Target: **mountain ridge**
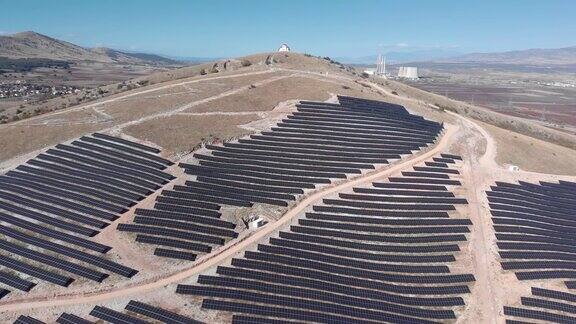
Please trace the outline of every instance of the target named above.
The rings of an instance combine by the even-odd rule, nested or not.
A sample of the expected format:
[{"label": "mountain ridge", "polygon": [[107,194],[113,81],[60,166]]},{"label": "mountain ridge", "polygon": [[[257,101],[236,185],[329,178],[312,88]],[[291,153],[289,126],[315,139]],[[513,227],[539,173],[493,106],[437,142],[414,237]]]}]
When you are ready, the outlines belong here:
[{"label": "mountain ridge", "polygon": [[0,36],[0,57],[4,57],[12,59],[31,58],[37,58],[75,62],[90,62],[109,63],[130,64],[153,65],[180,65],[181,63],[175,60],[154,54],[140,53],[131,53],[104,47],[94,48],[87,48],[68,42],[31,31],[27,31],[5,36]]}]

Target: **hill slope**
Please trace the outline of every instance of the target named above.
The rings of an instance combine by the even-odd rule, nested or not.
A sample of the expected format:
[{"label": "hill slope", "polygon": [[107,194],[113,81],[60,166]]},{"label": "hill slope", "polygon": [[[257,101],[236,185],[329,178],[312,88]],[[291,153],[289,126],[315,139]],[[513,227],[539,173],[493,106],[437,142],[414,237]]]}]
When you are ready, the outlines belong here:
[{"label": "hill slope", "polygon": [[71,43],[46,36],[35,32],[28,31],[6,36],[0,36],[0,57],[5,57],[13,59],[28,58],[40,58],[73,62],[80,61],[87,61],[107,63],[140,64],[178,64],[178,62],[173,60],[156,55],[139,53],[129,53],[107,48],[97,48],[91,49],[82,47]]}]

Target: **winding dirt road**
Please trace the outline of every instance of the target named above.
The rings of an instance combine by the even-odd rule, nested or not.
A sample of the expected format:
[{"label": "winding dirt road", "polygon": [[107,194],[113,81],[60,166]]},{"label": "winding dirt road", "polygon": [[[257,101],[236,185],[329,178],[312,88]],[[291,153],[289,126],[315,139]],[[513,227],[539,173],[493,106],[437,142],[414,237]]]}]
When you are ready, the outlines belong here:
[{"label": "winding dirt road", "polygon": [[116,290],[85,295],[56,297],[46,300],[9,303],[0,306],[0,312],[6,312],[27,310],[37,308],[84,304],[88,303],[92,304],[121,297],[132,296],[137,296],[181,281],[222,263],[228,259],[245,250],[251,245],[261,240],[290,222],[309,206],[319,202],[326,196],[354,187],[363,185],[405,169],[439,154],[449,147],[459,126],[445,124],[445,132],[436,145],[411,157],[407,160],[383,169],[362,175],[349,181],[326,187],[309,195],[288,211],[277,221],[266,226],[245,239],[229,246],[215,255],[207,258],[204,262],[183,271],[165,277],[153,282],[146,282]]}]

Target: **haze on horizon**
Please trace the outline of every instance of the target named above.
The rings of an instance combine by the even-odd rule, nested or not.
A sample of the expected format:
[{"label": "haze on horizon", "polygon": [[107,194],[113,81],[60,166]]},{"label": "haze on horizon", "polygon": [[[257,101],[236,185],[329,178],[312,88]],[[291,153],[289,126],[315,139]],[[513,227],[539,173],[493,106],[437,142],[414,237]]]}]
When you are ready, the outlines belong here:
[{"label": "haze on horizon", "polygon": [[244,1],[123,1],[41,1],[37,0],[19,1],[0,0],[2,11],[0,22],[0,35],[30,30],[87,47],[108,47],[131,51],[154,53],[177,57],[229,57],[273,50],[282,42],[288,43],[297,51],[336,57],[361,57],[383,51],[415,51],[430,50],[454,53],[491,52],[537,48],[554,48],[574,46],[576,2],[559,0],[553,1],[514,0],[508,1],[478,1],[474,3],[450,0],[432,1],[419,0],[403,1],[304,1],[300,0],[283,2],[254,0]]}]

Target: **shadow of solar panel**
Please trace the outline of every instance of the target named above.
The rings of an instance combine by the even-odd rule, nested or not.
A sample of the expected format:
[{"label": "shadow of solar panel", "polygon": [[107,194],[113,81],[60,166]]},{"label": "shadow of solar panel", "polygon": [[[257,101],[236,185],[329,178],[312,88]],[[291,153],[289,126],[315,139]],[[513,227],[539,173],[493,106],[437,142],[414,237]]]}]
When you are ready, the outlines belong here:
[{"label": "shadow of solar panel", "polygon": [[189,230],[197,232],[210,234],[216,236],[223,236],[235,238],[239,235],[235,231],[228,229],[219,228],[208,226],[200,225],[187,222],[182,222],[165,219],[153,218],[142,216],[137,216],[133,219],[135,223],[147,225],[160,226],[172,228],[185,230]]},{"label": "shadow of solar panel", "polygon": [[422,218],[415,214],[413,218],[406,218],[402,219],[394,218],[379,218],[373,217],[349,216],[338,214],[319,213],[313,212],[309,212],[305,214],[307,219],[314,220],[318,220],[364,224],[386,225],[407,226],[433,226],[444,225],[448,226],[455,225],[472,225],[472,222],[468,219],[440,218]]},{"label": "shadow of solar panel", "polygon": [[148,189],[135,185],[133,185],[124,181],[117,180],[109,175],[105,176],[100,174],[96,172],[88,172],[74,169],[55,164],[37,160],[30,160],[26,162],[30,165],[46,169],[64,174],[82,178],[106,184],[132,192],[137,193],[143,195],[148,195],[152,193],[152,191]]},{"label": "shadow of solar panel", "polygon": [[140,314],[159,321],[164,323],[179,324],[199,324],[203,322],[194,320],[182,315],[172,312],[168,311],[164,309],[140,302],[131,300],[125,308],[125,310]]},{"label": "shadow of solar panel", "polygon": [[109,223],[85,216],[81,214],[57,207],[36,201],[16,195],[11,194],[0,191],[0,198],[1,198],[14,203],[50,213],[65,218],[99,228],[103,228],[109,225]]},{"label": "shadow of solar panel", "polygon": [[116,323],[121,324],[119,323],[142,324],[147,324],[148,322],[126,314],[104,307],[100,306],[96,306],[90,313],[90,315],[103,320],[107,321],[111,323]]},{"label": "shadow of solar panel", "polygon": [[416,150],[419,148],[415,145],[407,145],[400,143],[400,145],[389,144],[369,147],[365,146],[360,147],[351,145],[346,146],[341,142],[334,142],[334,141],[326,143],[308,142],[300,140],[299,141],[291,140],[293,141],[277,140],[281,138],[276,138],[268,136],[261,139],[254,139],[253,136],[249,139],[240,139],[237,141],[241,144],[250,144],[262,146],[272,146],[281,148],[288,147],[295,147],[299,149],[305,149],[326,151],[333,152],[348,152],[388,154],[411,154],[412,150]]},{"label": "shadow of solar panel", "polygon": [[187,193],[169,190],[164,190],[161,192],[162,196],[158,196],[156,200],[158,202],[184,206],[191,207],[195,207],[205,209],[214,210],[218,210],[222,207],[220,205],[214,202],[210,201],[205,201],[204,196],[195,194],[187,194]]},{"label": "shadow of solar panel", "polygon": [[404,203],[410,203],[433,204],[468,204],[467,200],[463,198],[455,198],[433,197],[404,197],[386,196],[378,195],[358,194],[354,194],[340,193],[339,197],[343,199],[367,201],[397,202]]},{"label": "shadow of solar panel", "polygon": [[504,315],[525,318],[547,321],[558,323],[572,323],[576,322],[576,317],[567,316],[545,312],[537,310],[515,307],[504,306]]},{"label": "shadow of solar panel", "polygon": [[443,185],[461,185],[460,181],[456,180],[431,179],[429,178],[405,178],[391,177],[387,179],[391,182],[410,183],[438,184]]},{"label": "shadow of solar panel", "polygon": [[[65,233],[54,230],[22,219],[18,217],[14,217],[1,212],[0,213],[0,220],[10,224],[15,225],[24,229],[63,241],[87,248],[103,253],[107,252],[110,248],[101,244],[97,243]],[[29,218],[51,225],[56,227],[74,231],[75,233],[90,236],[97,235],[98,231],[93,230],[82,227],[43,215],[35,212],[24,210],[21,211],[16,208],[0,203],[0,208],[20,215]]]},{"label": "shadow of solar panel", "polygon": [[434,157],[433,160],[435,162],[444,163],[448,163],[453,164],[456,162],[452,159],[448,158],[440,158]]},{"label": "shadow of solar panel", "polygon": [[93,324],[93,322],[84,319],[78,316],[72,314],[66,313],[62,313],[60,317],[56,320],[56,323],[63,324]]},{"label": "shadow of solar panel", "polygon": [[375,182],[371,184],[377,188],[382,188],[405,189],[427,190],[434,191],[447,191],[447,188],[445,186],[435,185],[418,184],[396,183],[387,183]]},{"label": "shadow of solar panel", "polygon": [[427,253],[450,252],[455,252],[460,251],[459,245],[455,244],[429,245],[401,245],[379,244],[365,243],[318,236],[300,234],[291,232],[283,232],[279,232],[279,237],[296,241],[315,243],[344,248],[380,252],[411,253]]},{"label": "shadow of solar panel", "polygon": [[83,266],[77,265],[71,262],[33,250],[24,247],[4,240],[0,240],[0,249],[9,253],[12,255],[16,255],[31,260],[62,270],[72,273],[97,282],[101,282],[108,277],[108,275]]},{"label": "shadow of solar panel", "polygon": [[226,241],[222,238],[198,233],[172,229],[155,227],[135,224],[123,224],[121,223],[117,225],[117,230],[121,231],[162,236],[184,239],[184,240],[200,242],[211,244],[221,245]]},{"label": "shadow of solar panel", "polygon": [[165,164],[149,160],[132,155],[128,154],[122,152],[96,145],[83,141],[78,140],[71,143],[71,145],[85,149],[97,152],[120,159],[160,170],[164,170],[167,166]]},{"label": "shadow of solar panel", "polygon": [[228,186],[237,188],[253,190],[257,190],[268,193],[303,194],[304,190],[299,188],[295,188],[272,186],[268,186],[260,184],[252,184],[244,182],[230,181],[225,180],[221,179],[208,177],[198,176],[196,181],[198,182],[187,181],[185,185],[189,186],[195,183],[206,183],[224,186]]},{"label": "shadow of solar panel", "polygon": [[[270,156],[255,154],[251,154],[250,151],[233,153],[225,151],[211,151],[212,156],[247,160],[250,161],[260,161],[280,163],[298,165],[343,168],[347,168],[356,170],[365,169],[374,169],[375,167],[370,164],[365,164],[354,162],[344,162],[321,160],[308,159],[302,158],[286,157]],[[280,139],[291,138],[289,137],[277,137]],[[360,172],[358,171],[354,173]]]},{"label": "shadow of solar panel", "polygon": [[[114,214],[109,212],[94,208],[83,205],[72,201],[59,198],[41,193],[30,190],[22,187],[16,186],[9,184],[3,183],[1,189],[4,190],[21,195],[29,197],[33,199],[59,206],[64,207],[68,209],[76,211],[95,217],[107,220],[114,220],[119,217]],[[69,197],[63,196],[67,199]]]},{"label": "shadow of solar panel", "polygon": [[574,269],[576,266],[576,262],[568,261],[553,261],[547,260],[549,261],[501,261],[502,268],[505,270],[514,270],[551,269]]},{"label": "shadow of solar panel", "polygon": [[403,196],[428,197],[444,197],[453,198],[454,194],[452,192],[444,191],[433,191],[411,190],[388,189],[368,188],[353,188],[353,191],[357,193],[374,194],[382,195]]},{"label": "shadow of solar panel", "polygon": [[154,255],[168,258],[184,260],[193,261],[196,259],[196,254],[188,252],[176,250],[167,249],[163,248],[156,248],[154,251]]},{"label": "shadow of solar panel", "polygon": [[[278,246],[286,247],[303,251],[319,252],[320,253],[341,256],[348,258],[352,258],[369,261],[370,260],[388,262],[415,263],[451,262],[455,259],[449,255],[435,255],[431,256],[419,255],[383,254],[379,254],[367,252],[363,252],[332,247],[288,240],[275,238],[270,238],[270,244]],[[428,268],[423,268],[422,271],[430,270],[432,269],[439,272],[448,272],[448,267],[430,267]],[[345,266],[351,262],[346,259],[341,259]],[[423,259],[428,261],[421,261],[418,259]],[[370,267],[365,268],[370,270]]]},{"label": "shadow of solar panel", "polygon": [[108,211],[116,213],[123,213],[129,210],[124,207],[120,206],[80,194],[70,191],[60,189],[27,180],[9,177],[3,176],[5,177],[0,177],[0,183],[6,183],[25,188],[27,188],[46,193],[51,195],[70,199]]},{"label": "shadow of solar panel", "polygon": [[[251,316],[235,315],[232,318],[232,323],[235,324],[251,324],[255,323],[266,324],[284,324],[287,322],[284,320],[274,319],[258,317]],[[289,323],[302,323],[300,322],[296,322],[292,321]]]},{"label": "shadow of solar panel", "polygon": [[17,171],[10,171],[5,174],[11,178],[24,180],[38,184],[40,184],[69,191],[94,197],[107,202],[122,206],[130,207],[134,205],[134,201],[117,196],[103,191],[78,184],[69,183],[37,175],[25,173]]},{"label": "shadow of solar panel", "polygon": [[439,167],[430,167],[414,166],[413,168],[415,171],[424,172],[442,173],[453,174],[460,174],[459,170],[445,168]]},{"label": "shadow of solar panel", "polygon": [[90,173],[96,173],[109,178],[122,180],[122,181],[144,187],[152,190],[156,190],[160,187],[159,185],[143,179],[137,176],[128,175],[121,172],[117,172],[118,169],[114,170],[109,170],[94,166],[87,165],[55,156],[46,154],[41,154],[36,157],[37,159],[50,162],[60,166],[64,166],[67,168]]},{"label": "shadow of solar panel", "polygon": [[[310,160],[314,160],[336,162],[345,162],[367,164],[387,164],[388,162],[386,156],[380,156],[376,158],[356,157],[349,157],[345,156],[309,154],[299,153],[284,152],[251,150],[236,148],[207,145],[207,148],[215,151],[260,156],[268,156],[272,157],[296,159],[303,160],[307,159]],[[399,158],[399,155],[389,155],[389,158]],[[274,132],[275,131],[281,132],[283,130],[273,127]],[[298,130],[299,133],[302,130]]]},{"label": "shadow of solar panel", "polygon": [[522,305],[526,306],[533,307],[541,308],[549,310],[566,312],[567,313],[576,314],[576,306],[571,304],[543,299],[538,298],[526,297],[521,298]]},{"label": "shadow of solar panel", "polygon": [[402,171],[402,175],[404,176],[411,177],[432,178],[443,179],[450,179],[449,175],[441,173],[420,172],[409,171]]},{"label": "shadow of solar panel", "polygon": [[[188,286],[179,285],[177,289],[177,293],[184,293],[192,295],[197,295],[209,297],[237,299],[238,300],[261,303],[283,307],[293,307],[299,309],[303,309],[322,312],[337,315],[344,315],[356,318],[379,321],[388,321],[411,322],[413,323],[422,322],[428,323],[429,321],[422,320],[406,316],[392,314],[383,310],[377,311],[341,305],[335,305],[330,303],[310,300],[305,301],[295,298],[251,292],[227,289],[225,288]],[[431,312],[428,318],[434,318],[435,313]]]},{"label": "shadow of solar panel", "polygon": [[301,189],[305,188],[310,189],[315,189],[315,183],[305,183],[285,181],[272,180],[264,178],[260,178],[245,176],[231,174],[206,172],[199,169],[186,169],[185,172],[189,174],[200,176],[207,178],[216,178],[230,181],[234,181],[245,182],[253,184],[262,184],[268,186],[272,186],[293,188],[297,188]]},{"label": "shadow of solar panel", "polygon": [[17,289],[23,291],[27,292],[31,290],[36,284],[27,280],[21,278],[13,274],[11,274],[5,271],[0,271],[0,283],[2,283],[9,286]]},{"label": "shadow of solar panel", "polygon": [[28,275],[42,280],[62,286],[66,287],[70,285],[74,280],[72,278],[60,275],[56,273],[52,272],[27,264],[6,256],[0,254],[0,265],[5,267]]},{"label": "shadow of solar panel", "polygon": [[357,149],[354,153],[354,149],[348,150],[330,150],[330,148],[325,146],[320,146],[316,148],[301,148],[294,145],[263,145],[245,140],[244,142],[248,141],[250,143],[223,143],[224,148],[242,149],[255,150],[269,152],[285,152],[299,154],[309,154],[313,156],[325,156],[348,157],[354,157],[371,159],[392,158],[401,154],[411,154],[411,151],[403,150],[379,150],[365,151],[359,152]]},{"label": "shadow of solar panel", "polygon": [[135,215],[139,215],[163,219],[167,219],[179,221],[184,221],[201,224],[209,225],[224,228],[233,229],[237,226],[234,223],[202,215],[198,215],[178,213],[165,211],[161,210],[156,210],[136,208]]},{"label": "shadow of solar panel", "polygon": [[140,157],[144,159],[156,162],[164,165],[169,166],[174,164],[173,162],[156,155],[148,153],[138,149],[134,149],[126,146],[117,144],[107,141],[92,137],[83,136],[79,140],[86,142],[117,150],[134,156]]},{"label": "shadow of solar panel", "polygon": [[389,226],[375,226],[358,224],[354,224],[338,222],[330,222],[306,219],[299,219],[297,224],[304,226],[310,226],[331,229],[329,228],[345,230],[394,234],[414,234],[437,233],[469,233],[468,227],[464,226],[413,226],[409,227]]},{"label": "shadow of solar panel", "polygon": [[279,174],[270,173],[266,172],[252,171],[240,169],[229,168],[224,165],[221,167],[212,167],[204,165],[184,165],[183,167],[187,173],[200,175],[221,174],[239,175],[254,178],[273,180],[279,180],[293,183],[296,185],[308,187],[316,183],[330,183],[330,179],[326,178],[299,176],[283,175],[283,173]]},{"label": "shadow of solar panel", "polygon": [[70,248],[70,247],[28,235],[7,227],[0,226],[0,230],[1,234],[11,237],[25,243],[68,256],[68,257],[73,258],[121,275],[129,278],[136,274],[138,271],[109,260],[81,251]]},{"label": "shadow of solar panel", "polygon": [[213,191],[220,192],[225,192],[231,194],[235,194],[267,198],[281,200],[295,200],[295,195],[287,194],[284,193],[268,192],[261,188],[257,188],[260,190],[250,190],[247,188],[242,188],[235,186],[226,186],[210,183],[201,182],[195,181],[197,182],[187,182],[185,186],[179,186],[177,185],[172,189],[182,191],[191,191],[195,189],[200,189]]},{"label": "shadow of solar panel", "polygon": [[176,191],[170,191],[166,190],[161,193],[166,196],[158,196],[157,201],[161,202],[187,206],[190,205],[198,207],[207,208],[202,206],[202,204],[206,204],[208,202],[219,205],[223,204],[242,207],[252,207],[253,204],[250,201],[226,198],[221,197],[217,196],[213,196],[197,193],[192,193]]},{"label": "shadow of solar panel", "polygon": [[415,236],[393,236],[373,234],[366,234],[342,231],[340,230],[326,230],[318,228],[298,226],[293,225],[289,228],[293,232],[313,235],[343,238],[367,241],[371,241],[393,243],[422,243],[447,242],[466,241],[466,236],[461,234],[459,235],[437,235]]},{"label": "shadow of solar panel", "polygon": [[282,168],[272,167],[266,167],[254,165],[236,164],[229,162],[218,162],[202,160],[200,162],[201,166],[239,170],[253,171],[258,172],[262,172],[272,174],[278,174],[294,176],[299,177],[307,177],[320,179],[321,178],[346,178],[346,175],[343,173],[338,173],[326,171],[318,171],[298,170]]},{"label": "shadow of solar panel", "polygon": [[336,199],[329,199],[325,198],[322,203],[329,205],[343,206],[347,206],[361,208],[383,209],[402,210],[433,210],[446,211],[455,210],[455,207],[453,205],[443,204],[399,204],[377,203],[360,201],[356,201]]},{"label": "shadow of solar panel", "polygon": [[43,324],[45,323],[41,321],[30,316],[26,316],[22,315],[18,317],[14,323],[15,324]]},{"label": "shadow of solar panel", "polygon": [[6,289],[0,288],[0,300],[9,294],[11,291]]},{"label": "shadow of solar panel", "polygon": [[203,244],[186,241],[177,240],[164,237],[159,237],[139,234],[136,238],[136,242],[151,244],[170,247],[201,252],[207,253],[211,252],[211,247]]},{"label": "shadow of solar panel", "polygon": [[576,294],[573,294],[565,292],[558,291],[547,289],[532,287],[531,290],[532,294],[536,296],[544,297],[552,299],[576,303]]},{"label": "shadow of solar panel", "polygon": [[520,280],[526,280],[547,279],[569,279],[576,278],[576,271],[564,270],[545,270],[543,271],[521,272],[516,272],[516,277]]},{"label": "shadow of solar panel", "polygon": [[125,190],[103,183],[95,181],[88,180],[81,177],[73,176],[66,174],[49,171],[44,169],[34,168],[25,165],[21,165],[16,168],[18,170],[27,172],[34,175],[66,182],[70,182],[84,186],[94,188],[102,191],[108,193],[113,194],[126,199],[133,202],[144,198],[144,196],[142,195]]},{"label": "shadow of solar panel", "polygon": [[58,144],[54,147],[58,150],[95,159],[99,161],[104,161],[111,164],[123,167],[129,169],[134,170],[158,177],[169,181],[175,178],[175,177],[167,173],[160,170],[160,169],[147,166],[130,161],[127,161],[117,157],[113,157],[105,153],[93,151],[88,148],[81,148],[81,147]]},{"label": "shadow of solar panel", "polygon": [[436,306],[434,307],[463,305],[463,300],[459,297],[418,297],[393,294],[380,290],[366,289],[349,285],[345,285],[332,282],[327,282],[319,280],[300,277],[287,276],[283,274],[255,271],[248,269],[225,267],[219,266],[216,272],[222,276],[217,277],[213,276],[199,276],[198,283],[216,285],[231,286],[231,280],[242,280],[254,283],[261,281],[268,283],[279,284],[321,291],[325,291],[357,297],[380,300],[399,304],[417,306]]},{"label": "shadow of solar panel", "polygon": [[449,216],[447,212],[437,211],[399,211],[387,210],[367,209],[363,209],[347,207],[325,206],[318,205],[314,205],[312,210],[320,212],[341,213],[353,215],[375,216],[386,217],[402,217],[404,218],[409,217],[444,218],[448,218]]},{"label": "shadow of solar panel", "polygon": [[[306,268],[332,272],[344,275],[394,282],[416,282],[433,283],[443,279],[442,277],[428,278],[421,278],[420,276],[404,275],[383,275],[380,271],[399,273],[445,273],[447,269],[445,266],[421,266],[407,265],[381,264],[336,257],[332,256],[325,256],[321,254],[302,251],[297,251],[291,254],[289,249],[273,248],[259,250],[266,253],[247,251],[246,258],[290,265],[294,264],[301,268]],[[352,269],[347,267],[355,267],[359,265],[365,266],[360,269]],[[269,253],[276,253],[279,255],[269,254]]]},{"label": "shadow of solar panel", "polygon": [[448,168],[448,165],[446,163],[436,162],[424,161],[426,162],[424,162],[426,166],[438,168]]},{"label": "shadow of solar panel", "polygon": [[93,133],[92,135],[93,137],[121,144],[134,148],[153,153],[160,153],[159,149],[142,144],[133,141],[127,140],[117,137],[101,133]]},{"label": "shadow of solar panel", "polygon": [[177,213],[184,214],[197,215],[201,215],[214,218],[219,218],[221,215],[221,213],[215,210],[193,207],[182,206],[178,205],[174,205],[166,203],[162,203],[157,201],[154,206],[156,209],[164,211]]}]

